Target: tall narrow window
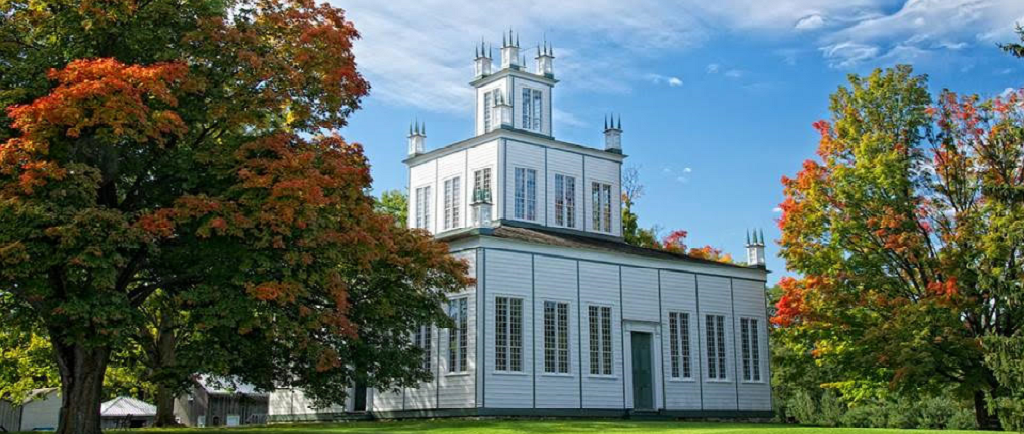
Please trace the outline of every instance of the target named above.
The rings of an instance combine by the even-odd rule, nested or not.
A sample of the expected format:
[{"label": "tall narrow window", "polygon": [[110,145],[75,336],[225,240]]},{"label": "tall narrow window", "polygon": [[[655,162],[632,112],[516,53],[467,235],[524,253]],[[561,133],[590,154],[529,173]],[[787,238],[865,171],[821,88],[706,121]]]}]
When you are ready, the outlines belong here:
[{"label": "tall narrow window", "polygon": [[468,303],[466,298],[458,298],[449,301],[449,315],[454,324],[453,328],[449,330],[448,369],[451,373],[465,372],[467,368],[468,348],[468,320],[467,309]]},{"label": "tall narrow window", "polygon": [[524,88],[522,92],[522,128],[534,131],[541,131],[542,123],[542,92],[539,90]]},{"label": "tall narrow window", "polygon": [[708,379],[719,379],[723,380],[727,378],[726,371],[724,316],[720,315],[706,315]]},{"label": "tall narrow window", "polygon": [[[474,171],[473,176],[473,184],[472,197],[474,202],[478,199],[486,198],[487,200],[491,200],[492,196],[491,177],[491,168],[482,168]],[[477,221],[478,217],[477,212],[479,210],[474,207],[472,210],[472,221]]]},{"label": "tall narrow window", "polygon": [[431,353],[432,349],[432,326],[421,326],[414,331],[413,339],[413,343],[423,351],[422,368],[428,371],[432,370],[432,357]]},{"label": "tall narrow window", "polygon": [[590,345],[590,373],[593,375],[612,375],[612,342],[611,311],[611,307],[590,306],[588,310],[589,315]]},{"label": "tall narrow window", "polygon": [[758,320],[751,318],[741,318],[741,345],[743,372],[743,377],[744,381],[761,381],[758,341]]},{"label": "tall narrow window", "polygon": [[592,213],[592,225],[594,230],[611,233],[612,231],[612,204],[611,184],[593,182],[591,191],[592,195],[593,208]]},{"label": "tall narrow window", "polygon": [[430,221],[431,215],[430,211],[431,197],[431,186],[416,188],[416,204],[415,227],[422,229],[430,229]]},{"label": "tall narrow window", "polygon": [[575,228],[575,178],[571,176],[555,174],[555,225],[571,228]]},{"label": "tall narrow window", "polygon": [[460,227],[460,198],[461,192],[460,177],[454,177],[444,181],[444,230],[455,229]]},{"label": "tall narrow window", "polygon": [[533,128],[532,129],[539,132],[542,130],[542,92],[539,90],[533,90],[533,103],[532,112],[533,120],[532,124]]},{"label": "tall narrow window", "polygon": [[671,378],[692,378],[689,325],[689,317],[688,313],[676,312],[669,312],[669,319],[670,344],[671,366]]},{"label": "tall narrow window", "polygon": [[495,304],[495,370],[505,372],[522,372],[523,348],[523,302],[522,298],[502,297],[495,297]]},{"label": "tall narrow window", "polygon": [[568,313],[569,307],[568,303],[545,301],[544,306],[544,373],[569,374],[569,320]]},{"label": "tall narrow window", "polygon": [[491,131],[492,126],[493,124],[492,117],[493,109],[492,111],[493,99],[493,91],[484,92],[483,113],[484,129],[484,133]]},{"label": "tall narrow window", "polygon": [[536,221],[537,217],[536,213],[537,203],[536,169],[515,168],[515,217],[521,220]]}]

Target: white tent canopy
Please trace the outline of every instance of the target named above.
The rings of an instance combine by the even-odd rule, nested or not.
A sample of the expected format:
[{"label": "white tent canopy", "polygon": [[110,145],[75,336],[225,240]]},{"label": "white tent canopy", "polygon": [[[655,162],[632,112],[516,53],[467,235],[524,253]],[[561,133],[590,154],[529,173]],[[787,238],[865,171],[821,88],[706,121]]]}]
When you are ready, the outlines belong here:
[{"label": "white tent canopy", "polygon": [[156,406],[150,404],[133,398],[122,396],[101,404],[100,413],[101,417],[118,417],[135,416],[140,417],[151,416],[155,416],[157,411]]}]

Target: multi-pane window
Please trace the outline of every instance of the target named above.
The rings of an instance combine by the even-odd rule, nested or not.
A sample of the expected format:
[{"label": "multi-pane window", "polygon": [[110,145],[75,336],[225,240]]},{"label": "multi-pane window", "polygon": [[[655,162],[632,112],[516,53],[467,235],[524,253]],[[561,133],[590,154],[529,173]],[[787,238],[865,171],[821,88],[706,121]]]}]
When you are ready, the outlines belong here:
[{"label": "multi-pane window", "polygon": [[432,326],[421,326],[414,331],[413,336],[413,343],[423,351],[422,368],[428,371],[432,370],[432,358],[431,354],[432,348]]},{"label": "multi-pane window", "polygon": [[491,91],[485,92],[484,97],[484,103],[483,107],[484,113],[484,133],[488,132],[500,125],[500,120],[498,112],[495,108],[499,100],[499,94],[500,90],[496,89]]},{"label": "multi-pane window", "polygon": [[536,170],[523,168],[515,168],[515,218],[521,220],[536,221],[537,217],[537,195]]},{"label": "multi-pane window", "polygon": [[590,356],[590,373],[593,375],[612,375],[612,342],[611,311],[611,307],[589,306]]},{"label": "multi-pane window", "polygon": [[544,373],[552,373],[569,374],[569,304],[563,302],[545,301],[544,306]]},{"label": "multi-pane window", "polygon": [[455,229],[460,227],[460,194],[461,190],[460,181],[460,177],[454,177],[444,181],[444,230]]},{"label": "multi-pane window", "polygon": [[706,315],[707,349],[708,378],[723,380],[727,378],[726,368],[725,341],[725,318],[721,315]]},{"label": "multi-pane window", "polygon": [[559,174],[555,174],[555,224],[569,228],[575,228],[575,177]]},{"label": "multi-pane window", "polygon": [[431,212],[430,208],[431,200],[431,186],[416,188],[416,195],[415,199],[416,203],[415,226],[416,228],[429,229],[430,225]]},{"label": "multi-pane window", "polygon": [[671,378],[692,378],[689,324],[689,314],[682,312],[669,312],[669,319],[670,348],[671,364]]},{"label": "multi-pane window", "polygon": [[[490,201],[492,197],[491,176],[491,168],[482,168],[474,171],[473,176],[473,202],[480,200],[485,200]],[[472,207],[472,221],[477,221],[479,211],[476,207]]]},{"label": "multi-pane window", "polygon": [[522,298],[502,297],[495,298],[495,352],[495,370],[505,372],[523,372],[523,302]]},{"label": "multi-pane window", "polygon": [[612,232],[612,189],[610,184],[595,182],[592,185],[592,196],[593,208],[592,212],[593,228],[595,231]]},{"label": "multi-pane window", "polygon": [[455,326],[449,330],[448,361],[448,371],[454,373],[461,372],[465,372],[467,368],[468,348],[468,320],[467,307],[468,303],[466,298],[458,298],[449,301],[449,315]]},{"label": "multi-pane window", "polygon": [[741,318],[741,344],[743,371],[743,377],[744,381],[761,381],[759,346],[758,320],[751,318]]},{"label": "multi-pane window", "polygon": [[524,129],[536,131],[540,131],[542,124],[542,92],[539,90],[524,88],[522,94],[522,125]]}]

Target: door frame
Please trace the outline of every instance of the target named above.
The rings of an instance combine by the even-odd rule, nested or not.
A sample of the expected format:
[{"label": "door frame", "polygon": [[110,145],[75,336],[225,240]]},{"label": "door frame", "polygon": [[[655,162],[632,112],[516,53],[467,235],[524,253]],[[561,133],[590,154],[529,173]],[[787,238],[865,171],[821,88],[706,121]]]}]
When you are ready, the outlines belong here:
[{"label": "door frame", "polygon": [[624,320],[622,325],[623,349],[622,359],[624,363],[623,377],[624,381],[624,388],[625,408],[634,409],[634,403],[632,373],[632,332],[643,332],[651,334],[651,349],[652,377],[654,400],[654,410],[664,409],[663,396],[663,378],[662,370],[664,362],[662,358],[662,347],[664,343],[661,338],[660,323],[654,322]]}]

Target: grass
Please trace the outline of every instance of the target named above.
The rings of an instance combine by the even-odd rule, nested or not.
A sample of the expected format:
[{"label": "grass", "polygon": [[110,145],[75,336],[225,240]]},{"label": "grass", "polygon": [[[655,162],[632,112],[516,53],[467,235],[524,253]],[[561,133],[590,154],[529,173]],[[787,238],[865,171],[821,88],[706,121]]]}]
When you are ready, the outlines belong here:
[{"label": "grass", "polygon": [[362,422],[318,424],[273,425],[265,427],[191,430],[186,429],[164,430],[155,429],[143,431],[147,433],[171,433],[175,434],[220,432],[226,434],[452,434],[638,434],[644,433],[663,434],[730,434],[734,433],[777,434],[789,433],[804,434],[826,433],[831,434],[881,434],[968,433],[972,431],[948,431],[803,427],[792,425],[690,422],[636,421],[611,420],[418,420],[412,421],[378,422]]}]

